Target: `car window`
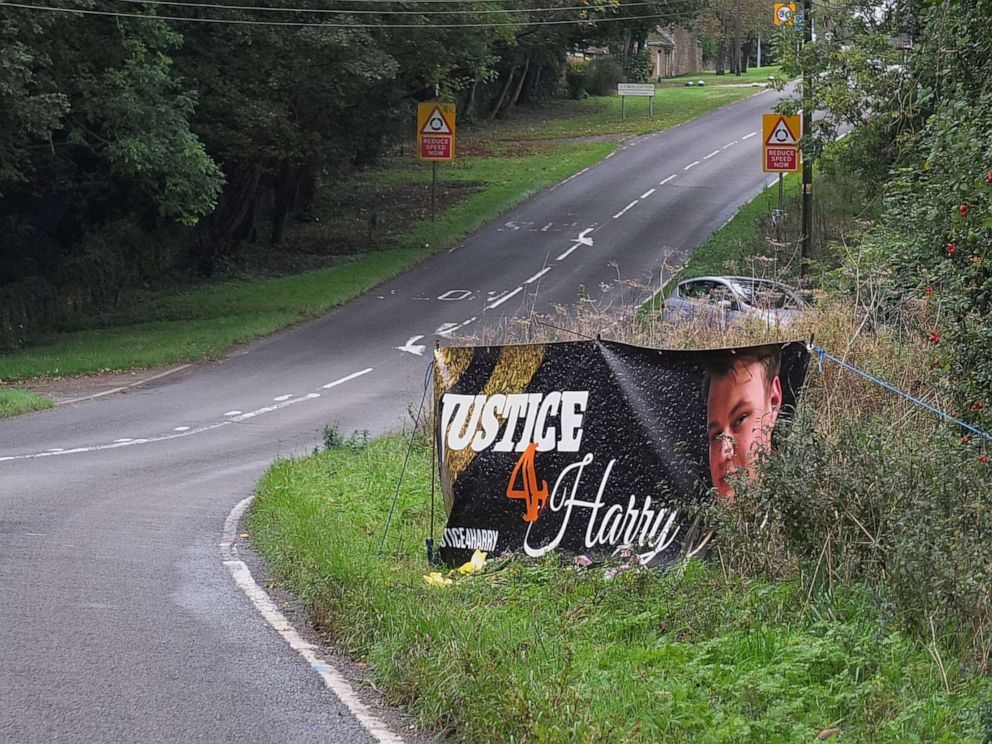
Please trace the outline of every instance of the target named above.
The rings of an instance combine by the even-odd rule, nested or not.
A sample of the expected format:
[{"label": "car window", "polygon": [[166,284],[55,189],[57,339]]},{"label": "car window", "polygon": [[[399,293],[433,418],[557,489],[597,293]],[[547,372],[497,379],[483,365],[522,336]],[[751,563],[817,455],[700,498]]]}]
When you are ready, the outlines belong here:
[{"label": "car window", "polygon": [[709,301],[709,296],[716,282],[705,281],[696,281],[688,282],[680,286],[680,293],[683,298],[688,299],[702,301]]}]

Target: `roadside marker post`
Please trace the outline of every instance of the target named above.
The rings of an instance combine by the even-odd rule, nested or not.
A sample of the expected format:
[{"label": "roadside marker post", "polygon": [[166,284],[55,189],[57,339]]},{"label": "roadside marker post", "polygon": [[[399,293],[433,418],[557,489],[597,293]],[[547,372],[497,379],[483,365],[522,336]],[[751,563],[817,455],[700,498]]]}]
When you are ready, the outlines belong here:
[{"label": "roadside marker post", "polygon": [[625,120],[625,99],[627,96],[642,97],[648,97],[649,101],[649,116],[653,116],[653,101],[656,91],[654,84],[650,83],[645,84],[635,83],[620,83],[618,86],[618,94],[621,99],[621,120]]},{"label": "roadside marker post", "polygon": [[432,221],[436,219],[437,162],[453,162],[455,158],[456,122],[454,104],[427,102],[418,104],[417,135],[417,145],[418,159],[432,163],[431,210]]}]

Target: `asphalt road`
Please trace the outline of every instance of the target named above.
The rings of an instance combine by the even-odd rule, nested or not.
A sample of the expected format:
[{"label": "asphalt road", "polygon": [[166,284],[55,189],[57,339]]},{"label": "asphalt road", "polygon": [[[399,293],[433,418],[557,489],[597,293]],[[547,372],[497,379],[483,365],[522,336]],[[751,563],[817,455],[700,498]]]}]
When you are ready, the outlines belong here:
[{"label": "asphalt road", "polygon": [[137,389],[0,422],[0,742],[363,742],[371,739],[298,654],[259,616],[222,561],[221,536],[225,519],[275,457],[303,454],[314,447],[325,424],[378,434],[404,425],[409,401],[418,401],[434,341],[476,333],[507,318],[575,303],[581,285],[597,293],[602,282],[617,290],[617,276],[653,286],[771,179],[760,171],[760,114],[770,110],[779,94],[765,92],[668,131],[628,141],[613,157],[526,202],[458,246],[314,322],[269,337],[219,363],[189,368]]}]

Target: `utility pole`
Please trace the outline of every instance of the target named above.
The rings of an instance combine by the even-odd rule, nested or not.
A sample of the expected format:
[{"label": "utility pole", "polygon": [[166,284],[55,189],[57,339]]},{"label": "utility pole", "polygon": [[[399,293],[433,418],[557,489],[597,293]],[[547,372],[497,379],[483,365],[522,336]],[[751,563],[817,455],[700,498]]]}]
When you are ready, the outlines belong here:
[{"label": "utility pole", "polygon": [[742,74],[741,70],[742,66],[741,61],[741,0],[737,0],[736,4],[735,45],[735,70],[737,77]]},{"label": "utility pole", "polygon": [[[812,159],[807,152],[803,152],[802,241],[800,271],[800,278],[804,275],[806,263],[810,256],[810,246],[812,227]],[[802,119],[803,137],[808,145],[812,124],[812,96],[813,72],[810,65],[804,62],[803,77],[803,94]],[[812,42],[812,0],[803,0],[803,10],[802,27],[804,46]]]}]

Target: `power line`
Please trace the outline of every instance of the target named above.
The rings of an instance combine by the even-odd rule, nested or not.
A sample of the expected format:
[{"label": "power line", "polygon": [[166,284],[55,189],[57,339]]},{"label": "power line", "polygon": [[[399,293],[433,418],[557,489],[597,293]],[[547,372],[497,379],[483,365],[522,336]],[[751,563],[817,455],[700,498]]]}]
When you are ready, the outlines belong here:
[{"label": "power line", "polygon": [[[631,7],[658,5],[655,0],[642,1],[599,6],[575,5],[555,7],[533,8],[520,8],[437,10],[392,10],[304,8],[283,8],[279,7],[186,2],[179,0],[116,0],[121,2],[145,5],[158,5],[197,8],[293,13],[372,15],[476,15],[530,13],[565,11],[616,10]],[[367,0],[353,0],[357,2],[367,2]],[[426,0],[433,3],[441,0]],[[414,0],[414,2],[424,2],[425,0]]]},{"label": "power line", "polygon": [[208,23],[249,26],[269,26],[327,28],[379,28],[390,29],[435,28],[483,28],[590,24],[663,18],[661,14],[619,17],[540,21],[526,21],[502,23],[435,23],[423,24],[409,23],[401,24],[379,23],[320,23],[297,21],[260,21],[240,19],[229,19],[152,15],[83,9],[65,8],[6,2],[0,2],[0,8],[6,7],[51,12],[139,19],[199,23]]}]

